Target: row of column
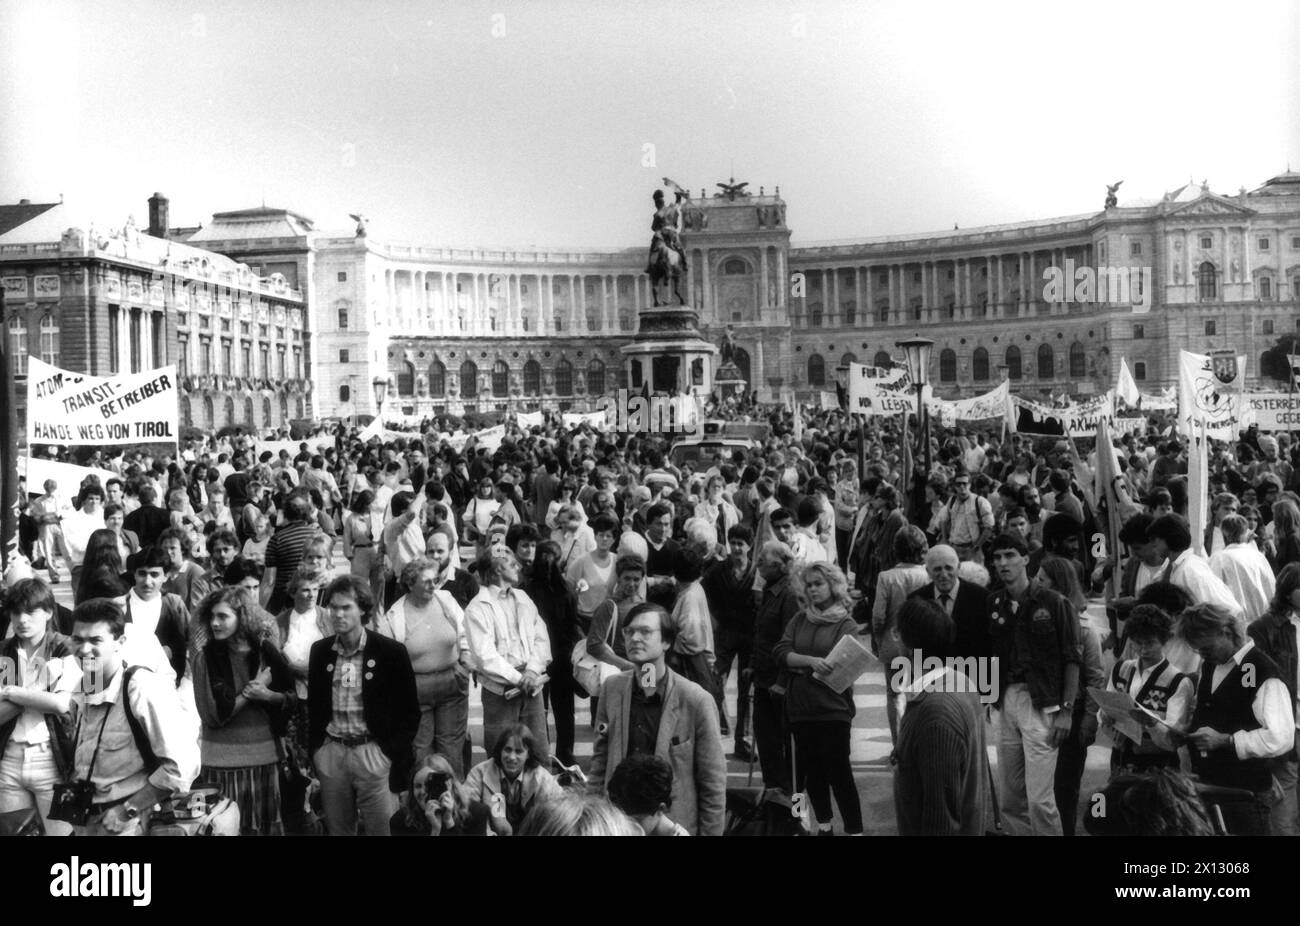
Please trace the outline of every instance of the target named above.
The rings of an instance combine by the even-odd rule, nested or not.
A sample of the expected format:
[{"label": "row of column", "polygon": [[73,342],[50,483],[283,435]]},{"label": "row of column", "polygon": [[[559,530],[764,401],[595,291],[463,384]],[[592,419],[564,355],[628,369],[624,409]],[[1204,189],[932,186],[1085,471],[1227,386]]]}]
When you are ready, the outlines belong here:
[{"label": "row of column", "polygon": [[[1048,281],[1043,278],[1047,268],[1058,267],[1067,286],[1073,291],[1074,279],[1065,277],[1065,259],[1075,260],[1075,269],[1091,265],[1092,246],[1077,247],[1011,254],[993,254],[970,258],[842,268],[819,268],[803,270],[806,280],[804,296],[793,300],[794,314],[809,319],[809,305],[822,304],[823,325],[853,324],[858,327],[915,322],[949,321],[945,297],[951,296],[954,319],[1019,317],[1034,314],[1068,314],[1069,306],[1064,303],[1048,303],[1041,297]],[[1008,302],[1007,276],[1010,269],[1015,268],[1015,279],[1021,281],[1013,304]],[[844,295],[852,295],[853,321],[847,320]],[[920,298],[919,318],[912,303]],[[882,302],[887,306],[887,317],[879,309]],[[983,286],[976,286],[975,274]],[[914,278],[919,268],[920,280]]]},{"label": "row of column", "polygon": [[[695,247],[688,251],[687,291],[682,293],[690,304],[697,307],[705,318],[720,318],[717,289],[719,275],[715,271],[718,260],[737,254],[735,245],[719,248]],[[775,322],[782,318],[790,287],[786,249],[774,246],[764,246],[759,249],[758,284],[758,306],[760,318],[768,311],[767,322]]]},{"label": "row of column", "polygon": [[[620,314],[636,313],[652,303],[649,280],[646,275],[608,274],[520,274],[514,273],[386,270],[385,291],[389,325],[400,331],[439,336],[537,335],[541,336],[587,332],[614,333],[621,331]],[[618,282],[630,279],[633,285],[630,304],[619,310]],[[595,314],[599,328],[588,328],[588,314]],[[559,282],[562,297],[557,300],[555,286]],[[588,284],[595,282],[594,290],[588,294]]]},{"label": "row of column", "polygon": [[121,374],[150,370],[165,363],[165,347],[162,356],[156,356],[155,343],[163,343],[162,328],[164,321],[161,312],[122,305],[114,315],[110,314],[109,323],[113,327],[109,343],[116,346],[116,370]]}]

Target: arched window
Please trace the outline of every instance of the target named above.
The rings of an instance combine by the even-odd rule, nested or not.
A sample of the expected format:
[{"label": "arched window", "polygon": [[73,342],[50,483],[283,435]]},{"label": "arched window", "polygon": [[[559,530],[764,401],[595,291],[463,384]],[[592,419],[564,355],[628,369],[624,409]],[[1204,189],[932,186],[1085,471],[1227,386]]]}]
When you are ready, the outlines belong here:
[{"label": "arched window", "polygon": [[296,417],[299,419],[303,419],[306,417],[305,412],[305,405],[303,397],[296,398]]},{"label": "arched window", "polygon": [[428,382],[429,393],[431,397],[442,398],[446,397],[446,367],[439,361],[435,360],[429,365]]},{"label": "arched window", "polygon": [[1069,357],[1070,378],[1075,379],[1079,379],[1084,378],[1087,374],[1087,368],[1086,355],[1084,347],[1081,343],[1075,342],[1070,346]]},{"label": "arched window", "polygon": [[60,344],[60,331],[58,322],[52,312],[47,312],[42,318],[40,324],[40,351],[41,359],[54,366],[59,366]]},{"label": "arched window", "polygon": [[1198,291],[1200,301],[1209,301],[1217,298],[1217,275],[1213,262],[1207,261],[1201,264],[1198,269]]},{"label": "arched window", "polygon": [[599,395],[605,392],[606,367],[604,363],[598,359],[594,358],[589,361],[587,375],[587,395]]},{"label": "arched window", "polygon": [[851,352],[847,352],[841,357],[840,366],[847,368],[850,364],[857,363],[857,358],[855,354]]},{"label": "arched window", "polygon": [[555,393],[559,396],[572,396],[573,390],[572,365],[566,360],[562,359],[555,365]]},{"label": "arched window", "polygon": [[982,347],[977,347],[973,353],[972,362],[972,366],[973,380],[977,382],[986,382],[990,379],[989,356],[988,351]]},{"label": "arched window", "polygon": [[415,390],[414,386],[415,372],[413,364],[407,362],[399,363],[396,373],[397,393],[400,396],[410,396],[414,395]]},{"label": "arched window", "polygon": [[820,354],[812,354],[807,361],[807,376],[809,386],[820,387],[825,385],[825,364],[823,359]]},{"label": "arched window", "polygon": [[179,404],[180,408],[181,424],[186,427],[193,427],[191,403],[188,398],[182,397]]},{"label": "arched window", "polygon": [[530,359],[524,364],[523,375],[523,389],[526,396],[540,396],[541,388],[541,366],[535,359]]},{"label": "arched window", "polygon": [[460,367],[460,392],[463,397],[470,398],[475,398],[479,395],[478,372],[476,364],[470,360],[465,360]]},{"label": "arched window", "polygon": [[9,344],[13,367],[13,375],[18,376],[25,376],[27,372],[27,359],[28,355],[27,340],[27,330],[25,320],[21,314],[17,314],[8,322],[9,336]]},{"label": "arched window", "polygon": [[215,428],[215,415],[213,399],[209,396],[204,398],[203,402],[204,406],[204,426],[209,429]]},{"label": "arched window", "polygon": [[492,384],[493,396],[498,398],[507,397],[509,393],[509,369],[507,364],[503,360],[499,360],[493,365],[492,376]]},{"label": "arched window", "polygon": [[270,398],[264,398],[262,405],[263,428],[268,428],[272,426],[272,404]]},{"label": "arched window", "polygon": [[1037,374],[1039,379],[1054,379],[1054,353],[1052,347],[1048,344],[1043,344],[1038,348],[1037,355]]},{"label": "arched window", "polygon": [[878,368],[887,369],[893,366],[892,356],[887,351],[878,351],[873,358],[873,366]]},{"label": "arched window", "polygon": [[340,403],[344,403],[350,401],[350,386],[346,385],[339,386],[339,399]]},{"label": "arched window", "polygon": [[224,424],[230,425],[235,423],[236,419],[235,406],[235,402],[233,396],[227,396],[225,403],[225,420]]},{"label": "arched window", "polygon": [[725,261],[722,267],[722,275],[744,275],[750,273],[749,266],[745,260],[737,257],[732,257]]},{"label": "arched window", "polygon": [[244,422],[250,427],[255,427],[255,415],[253,399],[251,397],[245,399]]},{"label": "arched window", "polygon": [[957,379],[957,356],[954,350],[950,349],[943,349],[940,354],[939,362],[940,382],[945,383],[954,383]]},{"label": "arched window", "polygon": [[289,420],[288,399],[286,395],[281,395],[280,400],[280,420],[281,424],[288,424]]},{"label": "arched window", "polygon": [[1008,378],[1013,381],[1018,381],[1022,379],[1022,368],[1021,353],[1019,348],[1013,345],[1007,348],[1005,355],[1005,361],[1008,371]]}]

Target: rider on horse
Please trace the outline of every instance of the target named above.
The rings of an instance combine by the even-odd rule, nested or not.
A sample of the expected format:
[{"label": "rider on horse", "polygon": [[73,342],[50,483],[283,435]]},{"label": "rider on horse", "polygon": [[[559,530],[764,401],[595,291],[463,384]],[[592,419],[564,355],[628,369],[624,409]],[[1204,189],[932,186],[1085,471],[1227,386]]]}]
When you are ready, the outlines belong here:
[{"label": "rider on horse", "polygon": [[683,274],[688,270],[686,255],[682,247],[680,238],[681,208],[680,204],[687,196],[679,189],[675,189],[675,203],[669,205],[665,204],[663,190],[656,190],[653,195],[655,210],[651,228],[653,233],[647,269],[646,273],[652,273],[653,269],[655,251],[661,246],[665,246],[679,254]]}]

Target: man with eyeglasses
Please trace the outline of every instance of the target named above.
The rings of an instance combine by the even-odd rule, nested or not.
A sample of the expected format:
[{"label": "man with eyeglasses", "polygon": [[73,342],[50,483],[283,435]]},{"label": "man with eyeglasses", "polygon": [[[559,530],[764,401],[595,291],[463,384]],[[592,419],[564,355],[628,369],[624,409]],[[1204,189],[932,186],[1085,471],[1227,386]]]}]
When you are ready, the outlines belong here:
[{"label": "man with eyeglasses", "polygon": [[939,514],[937,524],[942,540],[955,549],[961,561],[979,561],[982,557],[983,546],[992,535],[995,522],[991,505],[988,500],[971,492],[971,478],[969,473],[959,472],[953,480],[954,495]]}]

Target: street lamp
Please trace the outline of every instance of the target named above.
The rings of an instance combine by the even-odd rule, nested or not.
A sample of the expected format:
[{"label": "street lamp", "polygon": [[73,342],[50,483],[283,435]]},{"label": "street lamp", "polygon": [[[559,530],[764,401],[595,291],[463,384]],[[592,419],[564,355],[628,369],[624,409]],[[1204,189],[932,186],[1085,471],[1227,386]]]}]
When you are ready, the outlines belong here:
[{"label": "street lamp", "polygon": [[928,382],[930,360],[935,341],[926,338],[914,337],[896,342],[896,346],[904,351],[907,370],[916,390],[918,423],[920,428],[924,462],[923,466],[924,478],[928,480],[931,468],[931,449],[929,427],[929,416],[923,398],[923,391]]},{"label": "street lamp", "polygon": [[382,418],[382,408],[388,389],[388,382],[386,378],[376,376],[372,383],[374,393],[376,408],[376,416]]}]

